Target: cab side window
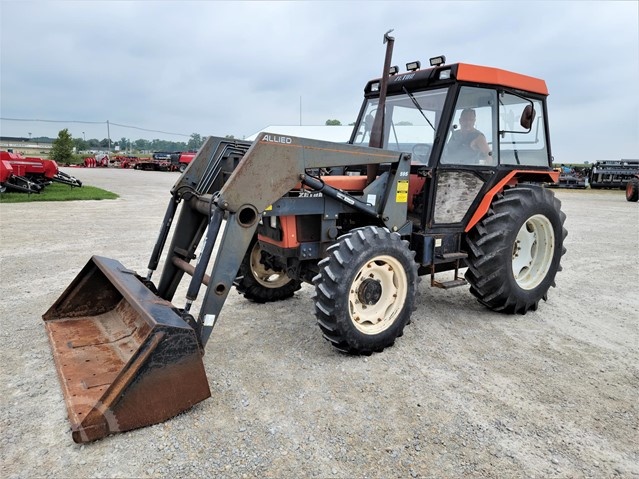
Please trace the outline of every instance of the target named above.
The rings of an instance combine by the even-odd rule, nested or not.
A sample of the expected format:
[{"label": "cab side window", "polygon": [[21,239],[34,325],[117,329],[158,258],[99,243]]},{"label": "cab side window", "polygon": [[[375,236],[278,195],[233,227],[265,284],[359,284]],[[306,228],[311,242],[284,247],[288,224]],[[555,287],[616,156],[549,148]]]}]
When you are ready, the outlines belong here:
[{"label": "cab side window", "polygon": [[510,165],[543,166],[549,166],[549,157],[545,132],[543,103],[539,100],[526,98],[501,91],[499,95],[499,155],[501,164]]},{"label": "cab side window", "polygon": [[452,122],[448,130],[446,141],[441,161],[442,164],[479,166],[488,165],[496,165],[497,159],[493,154],[494,137],[496,129],[495,120],[496,91],[471,87],[462,87],[455,108]]}]

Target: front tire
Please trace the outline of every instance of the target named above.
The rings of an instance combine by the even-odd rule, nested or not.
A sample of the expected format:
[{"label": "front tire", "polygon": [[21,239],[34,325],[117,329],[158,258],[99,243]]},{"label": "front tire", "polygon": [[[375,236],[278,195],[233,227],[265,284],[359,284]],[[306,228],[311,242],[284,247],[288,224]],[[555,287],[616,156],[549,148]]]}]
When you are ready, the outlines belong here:
[{"label": "front tire", "polygon": [[262,252],[258,241],[254,239],[247,251],[240,267],[235,283],[236,288],[240,294],[243,294],[245,298],[258,303],[274,302],[290,298],[301,288],[301,282],[288,277],[284,271],[277,271],[264,265],[262,261]]},{"label": "front tire", "polygon": [[370,226],[354,230],[339,238],[338,242],[327,249],[328,256],[319,262],[320,271],[313,281],[315,285],[315,312],[319,326],[325,338],[336,348],[347,353],[368,355],[393,345],[396,338],[401,336],[413,310],[418,276],[413,252],[397,233],[391,233],[385,228]]},{"label": "front tire", "polygon": [[564,227],[565,215],[561,210],[561,203],[550,190],[536,185],[524,184],[505,191],[494,199],[487,216],[469,232],[466,241],[468,252],[466,279],[471,285],[470,291],[483,304],[493,310],[511,314],[515,313],[524,314],[531,310],[536,310],[541,299],[546,300],[549,288],[555,285],[555,275],[561,270],[560,261],[566,250],[563,245],[567,232]]},{"label": "front tire", "polygon": [[637,202],[639,199],[639,178],[631,178],[626,185],[626,197],[627,201],[632,202]]}]

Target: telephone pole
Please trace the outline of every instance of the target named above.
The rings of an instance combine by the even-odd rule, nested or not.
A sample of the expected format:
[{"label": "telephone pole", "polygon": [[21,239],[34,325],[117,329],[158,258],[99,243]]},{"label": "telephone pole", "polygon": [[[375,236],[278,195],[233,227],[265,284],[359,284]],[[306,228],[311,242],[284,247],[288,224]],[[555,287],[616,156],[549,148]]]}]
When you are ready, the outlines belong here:
[{"label": "telephone pole", "polygon": [[107,127],[108,143],[108,149],[109,153],[111,152],[111,148],[110,131],[109,120],[107,120],[106,123],[107,123]]}]

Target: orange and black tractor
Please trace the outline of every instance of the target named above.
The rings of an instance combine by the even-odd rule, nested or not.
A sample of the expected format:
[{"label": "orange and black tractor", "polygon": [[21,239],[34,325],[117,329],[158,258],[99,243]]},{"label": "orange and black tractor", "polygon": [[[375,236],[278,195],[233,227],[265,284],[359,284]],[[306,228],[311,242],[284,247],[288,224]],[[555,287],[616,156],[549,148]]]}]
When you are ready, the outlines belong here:
[{"label": "orange and black tractor", "polygon": [[[94,256],[44,317],[76,442],[90,441],[112,433],[163,421],[210,396],[202,355],[230,291],[234,288],[249,300],[264,303],[288,299],[305,283],[313,284],[315,317],[322,335],[335,349],[351,354],[373,354],[393,345],[411,319],[420,276],[428,276],[432,286],[443,288],[469,285],[471,294],[492,311],[522,314],[536,310],[541,300],[545,300],[559,270],[566,233],[560,203],[544,185],[556,182],[558,174],[552,167],[546,99],[549,92],[543,80],[494,68],[461,63],[447,64],[443,57],[432,58],[428,69],[415,62],[407,64],[405,73],[391,66],[393,38],[386,34],[386,56],[382,76],[366,83],[363,103],[349,143],[339,144],[266,132],[252,142],[209,137],[174,185],[146,274],[140,275],[115,260]],[[182,279],[190,281],[183,299],[175,298]],[[152,277],[161,264],[159,279]]]}]

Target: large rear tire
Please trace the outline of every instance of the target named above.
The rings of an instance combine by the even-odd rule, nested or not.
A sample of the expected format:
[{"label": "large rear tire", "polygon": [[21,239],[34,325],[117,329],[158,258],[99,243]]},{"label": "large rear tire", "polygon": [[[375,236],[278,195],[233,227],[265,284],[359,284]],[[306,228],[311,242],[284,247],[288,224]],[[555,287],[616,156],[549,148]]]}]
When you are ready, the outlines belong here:
[{"label": "large rear tire", "polygon": [[563,245],[567,232],[564,227],[565,215],[561,210],[561,203],[550,190],[537,185],[523,184],[507,190],[495,198],[486,217],[469,232],[466,241],[469,256],[467,262],[469,267],[465,276],[471,286],[470,291],[482,304],[495,311],[524,314],[531,310],[536,310],[541,299],[546,300],[549,288],[555,285],[555,275],[561,270],[560,261],[566,250]]},{"label": "large rear tire", "polygon": [[626,197],[627,201],[632,202],[637,202],[639,199],[639,178],[631,178],[626,185]]},{"label": "large rear tire", "polygon": [[319,262],[320,271],[313,281],[315,285],[315,312],[319,326],[325,338],[336,348],[347,353],[368,355],[393,345],[396,338],[401,336],[413,310],[418,276],[414,258],[415,254],[397,233],[391,233],[385,228],[370,226],[354,230],[338,239],[336,244],[328,248],[328,256]]},{"label": "large rear tire", "polygon": [[274,302],[290,298],[301,288],[301,282],[288,277],[284,271],[277,271],[264,265],[262,261],[262,252],[258,242],[255,238],[249,248],[241,264],[235,284],[236,288],[245,298],[258,303]]}]

